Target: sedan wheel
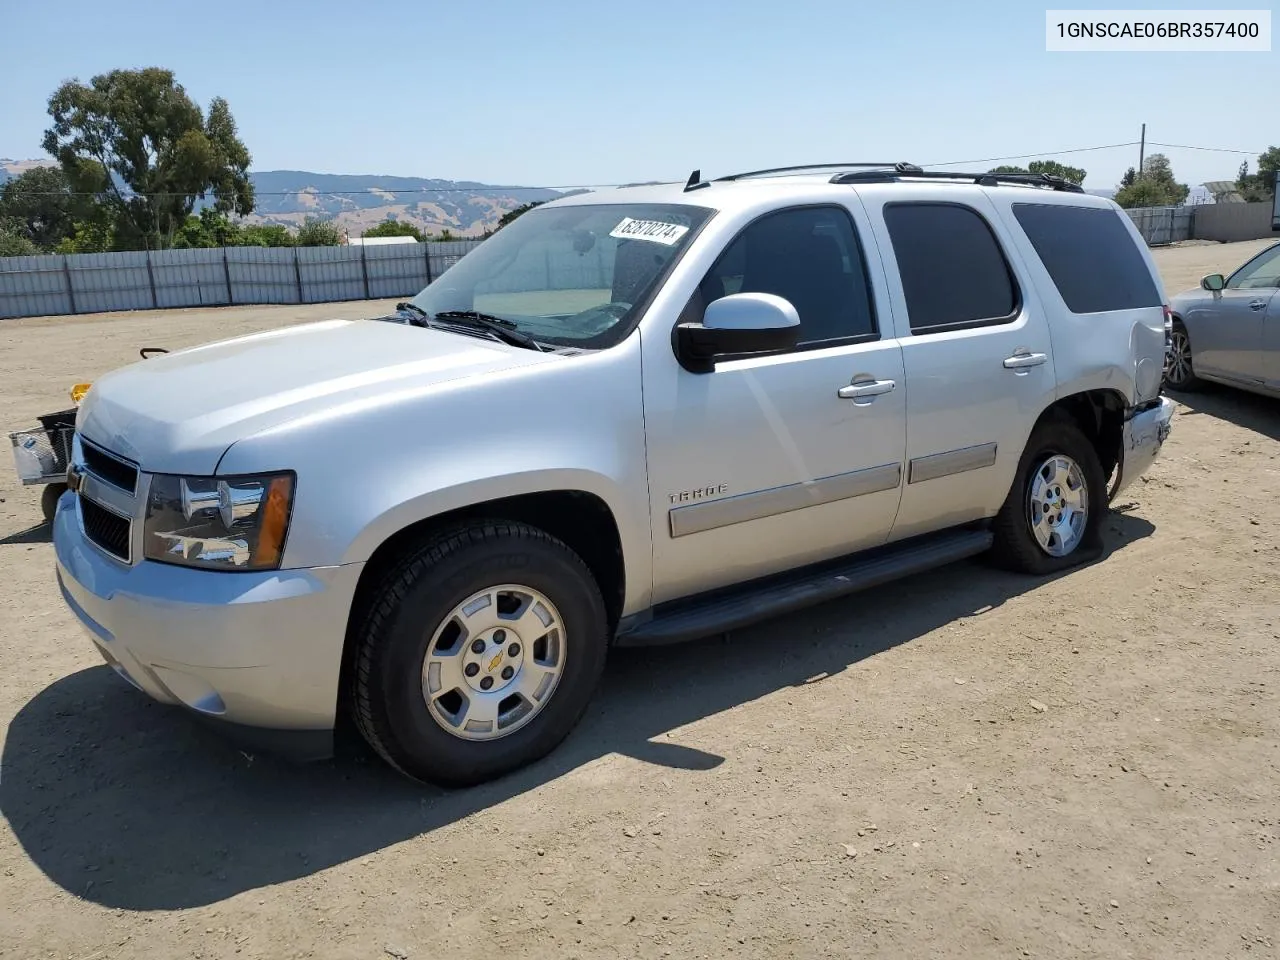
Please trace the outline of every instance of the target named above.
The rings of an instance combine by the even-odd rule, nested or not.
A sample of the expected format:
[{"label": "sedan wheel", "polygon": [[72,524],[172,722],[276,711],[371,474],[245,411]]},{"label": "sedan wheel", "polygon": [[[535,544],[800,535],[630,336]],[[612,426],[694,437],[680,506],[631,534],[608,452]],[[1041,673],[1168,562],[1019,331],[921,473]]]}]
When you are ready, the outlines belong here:
[{"label": "sedan wheel", "polygon": [[1166,364],[1165,379],[1171,389],[1185,390],[1193,388],[1199,381],[1194,372],[1192,354],[1189,338],[1184,328],[1177,326],[1172,332],[1170,349]]}]

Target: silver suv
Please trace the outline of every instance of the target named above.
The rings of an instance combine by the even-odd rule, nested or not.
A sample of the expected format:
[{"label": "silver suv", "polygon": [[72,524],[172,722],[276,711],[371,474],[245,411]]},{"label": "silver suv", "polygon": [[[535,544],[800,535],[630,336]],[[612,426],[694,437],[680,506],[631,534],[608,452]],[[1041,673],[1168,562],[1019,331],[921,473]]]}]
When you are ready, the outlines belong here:
[{"label": "silver suv", "polygon": [[1149,466],[1168,434],[1173,406],[1160,392],[1168,316],[1159,278],[1140,235],[1117,205],[1050,176],[935,173],[904,164],[836,164],[585,193],[542,205],[503,228],[389,317],[295,326],[146,359],[100,378],[80,405],[68,486],[55,515],[57,574],[63,595],[110,666],[144,692],[305,758],[328,754],[337,717],[345,711],[381,757],[410,777],[456,785],[484,781],[552,751],[584,713],[612,645],[665,644],[732,628],[978,553],[1015,570],[1040,576],[1101,555],[1100,530],[1110,498]]}]

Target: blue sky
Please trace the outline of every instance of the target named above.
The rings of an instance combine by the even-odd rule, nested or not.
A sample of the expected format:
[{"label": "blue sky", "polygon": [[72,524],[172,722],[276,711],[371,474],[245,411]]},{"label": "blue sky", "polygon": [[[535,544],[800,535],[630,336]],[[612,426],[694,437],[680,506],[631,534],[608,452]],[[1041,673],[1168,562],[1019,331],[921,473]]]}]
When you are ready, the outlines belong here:
[{"label": "blue sky", "polygon": [[[1145,120],[1150,140],[1256,151],[1280,142],[1280,53],[1046,53],[1043,4],[930,0],[869,6],[844,0],[580,2],[576,0],[462,2],[289,0],[204,4],[134,0],[3,0],[0,16],[0,158],[38,158],[49,93],[63,80],[121,67],[166,66],[203,106],[216,94],[228,98],[256,168],[422,176],[550,186],[684,177],[696,166],[708,175],[761,166],[828,160],[908,160],[925,164],[1135,141]],[[1233,178],[1242,156],[1151,147],[1167,153],[1183,182]],[[1087,188],[1111,187],[1138,154],[1135,147],[1062,157],[1088,170]],[[1129,3],[1125,8],[1172,8],[1178,3]]]}]

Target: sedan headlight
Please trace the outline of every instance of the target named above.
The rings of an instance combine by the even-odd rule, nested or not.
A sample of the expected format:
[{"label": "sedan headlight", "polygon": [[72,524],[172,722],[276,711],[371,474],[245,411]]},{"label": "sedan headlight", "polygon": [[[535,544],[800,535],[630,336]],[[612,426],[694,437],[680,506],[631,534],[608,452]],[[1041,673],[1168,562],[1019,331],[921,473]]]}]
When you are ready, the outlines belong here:
[{"label": "sedan headlight", "polygon": [[292,507],[295,479],[292,473],[228,477],[184,477],[155,474],[151,479],[144,529],[144,556],[151,560],[202,568],[237,571],[275,570],[280,564]]}]

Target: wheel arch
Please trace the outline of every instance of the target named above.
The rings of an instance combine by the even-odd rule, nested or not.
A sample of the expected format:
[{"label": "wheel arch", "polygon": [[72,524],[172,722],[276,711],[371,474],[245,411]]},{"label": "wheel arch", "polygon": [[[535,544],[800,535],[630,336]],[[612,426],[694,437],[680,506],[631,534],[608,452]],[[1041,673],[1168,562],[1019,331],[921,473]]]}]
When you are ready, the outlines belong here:
[{"label": "wheel arch", "polygon": [[1083,391],[1058,398],[1043,411],[1037,421],[1036,426],[1051,419],[1062,418],[1074,423],[1090,441],[1098,455],[1105,476],[1109,476],[1120,459],[1125,413],[1129,405],[1126,397],[1118,390],[1101,388]]},{"label": "wheel arch", "polygon": [[580,489],[549,489],[477,501],[415,520],[385,536],[372,551],[361,572],[348,615],[339,680],[337,712],[340,717],[346,709],[359,632],[365,613],[383,576],[426,538],[449,528],[482,519],[522,522],[537,528],[562,541],[582,559],[595,578],[605,604],[610,633],[617,628],[625,604],[627,567],[621,528],[613,510],[600,494]]}]

